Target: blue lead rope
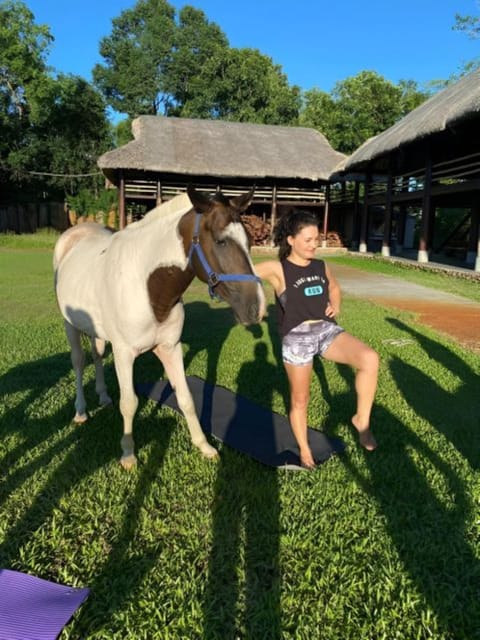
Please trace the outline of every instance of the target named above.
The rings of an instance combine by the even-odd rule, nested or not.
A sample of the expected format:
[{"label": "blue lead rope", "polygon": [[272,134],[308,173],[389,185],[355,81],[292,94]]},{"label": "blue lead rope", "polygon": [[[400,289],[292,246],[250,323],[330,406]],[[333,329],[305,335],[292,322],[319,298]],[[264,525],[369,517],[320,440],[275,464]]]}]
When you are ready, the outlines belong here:
[{"label": "blue lead rope", "polygon": [[188,264],[190,265],[194,253],[196,253],[207,276],[208,289],[211,298],[222,299],[215,293],[214,289],[220,282],[231,281],[255,281],[261,284],[261,280],[258,276],[251,274],[219,274],[212,269],[209,264],[200,245],[199,236],[201,214],[196,212],[194,231],[188,257]]}]

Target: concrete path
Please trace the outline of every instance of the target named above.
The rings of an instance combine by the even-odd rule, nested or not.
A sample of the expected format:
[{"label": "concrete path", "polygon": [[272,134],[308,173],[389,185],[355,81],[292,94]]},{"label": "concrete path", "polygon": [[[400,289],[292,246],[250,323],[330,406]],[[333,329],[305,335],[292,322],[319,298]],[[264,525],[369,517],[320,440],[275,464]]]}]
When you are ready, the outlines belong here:
[{"label": "concrete path", "polygon": [[465,347],[470,348],[480,353],[480,304],[457,295],[446,293],[400,279],[380,274],[375,274],[350,267],[333,263],[329,263],[330,268],[338,280],[344,293],[350,295],[373,301],[384,306],[395,307],[418,314],[419,321],[449,336]]}]

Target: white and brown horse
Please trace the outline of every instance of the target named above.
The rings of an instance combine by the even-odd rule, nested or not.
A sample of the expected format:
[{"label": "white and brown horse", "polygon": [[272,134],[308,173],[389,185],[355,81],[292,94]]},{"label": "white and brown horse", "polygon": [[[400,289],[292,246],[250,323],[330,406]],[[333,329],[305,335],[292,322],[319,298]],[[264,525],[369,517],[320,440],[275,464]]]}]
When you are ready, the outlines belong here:
[{"label": "white and brown horse", "polygon": [[80,338],[82,332],[90,336],[96,373],[96,388],[101,405],[111,403],[105,384],[102,361],[105,341],[111,342],[120,393],[120,406],[124,427],[121,463],[126,469],[136,464],[131,426],[138,403],[133,384],[133,362],[138,355],[153,350],[163,364],[187,423],[193,442],[206,457],[215,457],[217,452],[207,441],[199,423],[185,377],[182,349],[180,341],[184,320],[184,311],[181,297],[195,276],[208,283],[210,293],[219,296],[230,304],[238,322],[249,324],[259,322],[265,313],[265,300],[262,285],[254,274],[247,237],[239,215],[250,205],[254,191],[229,199],[219,193],[210,198],[190,187],[187,194],[180,195],[147,213],[144,218],[115,233],[93,223],[86,223],[67,230],[59,239],[55,247],[54,260],[56,294],[72,351],[72,362],[76,375],[75,422],[84,422],[87,417],[82,381],[85,358]]}]

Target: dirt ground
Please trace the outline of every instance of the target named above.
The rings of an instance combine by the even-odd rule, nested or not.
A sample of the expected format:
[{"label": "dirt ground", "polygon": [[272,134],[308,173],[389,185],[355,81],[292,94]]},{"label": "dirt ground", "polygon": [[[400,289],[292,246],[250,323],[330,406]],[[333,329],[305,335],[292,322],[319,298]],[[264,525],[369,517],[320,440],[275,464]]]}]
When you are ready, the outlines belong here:
[{"label": "dirt ground", "polygon": [[340,283],[342,290],[346,293],[368,299],[383,305],[397,308],[418,314],[418,321],[452,338],[463,346],[480,354],[480,304],[452,294],[443,293],[432,289],[387,276],[372,274],[341,265],[334,265],[332,270]]},{"label": "dirt ground", "polygon": [[377,300],[382,304],[395,307],[418,314],[418,321],[432,328],[453,338],[461,345],[480,353],[480,308],[475,308],[453,304],[437,302],[425,302],[409,299],[403,300],[383,298]]}]

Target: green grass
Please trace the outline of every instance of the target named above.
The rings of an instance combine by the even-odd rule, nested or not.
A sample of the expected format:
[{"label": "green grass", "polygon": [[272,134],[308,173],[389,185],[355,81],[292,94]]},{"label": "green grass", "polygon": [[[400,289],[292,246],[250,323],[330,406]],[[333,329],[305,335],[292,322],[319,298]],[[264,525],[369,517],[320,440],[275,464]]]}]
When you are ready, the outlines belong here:
[{"label": "green grass", "polygon": [[[206,462],[191,446],[184,421],[172,411],[140,398],[134,433],[140,466],[130,474],[119,466],[121,423],[118,411],[118,392],[110,350],[106,358],[106,377],[115,406],[97,409],[91,360],[86,369],[86,393],[92,416],[84,426],[73,426],[74,376],[52,289],[51,249],[0,249],[0,559],[0,565],[66,584],[91,587],[91,596],[61,634],[61,639],[190,639],[451,640],[480,639],[480,518],[478,377],[480,373],[480,358],[418,324],[410,314],[382,308],[345,296],[341,322],[347,329],[380,351],[382,365],[372,424],[380,446],[373,455],[362,451],[348,422],[354,410],[351,370],[328,363],[315,365],[309,423],[345,440],[347,451],[309,474],[269,469],[223,446],[219,463]],[[227,305],[209,302],[204,285],[196,281],[187,292],[184,349],[187,372],[228,387],[281,413],[286,413],[286,379],[278,358],[273,311],[259,327],[248,329],[235,325]],[[151,353],[136,360],[135,380],[152,381],[163,372]],[[267,346],[265,352],[254,349],[260,340]]]}]

